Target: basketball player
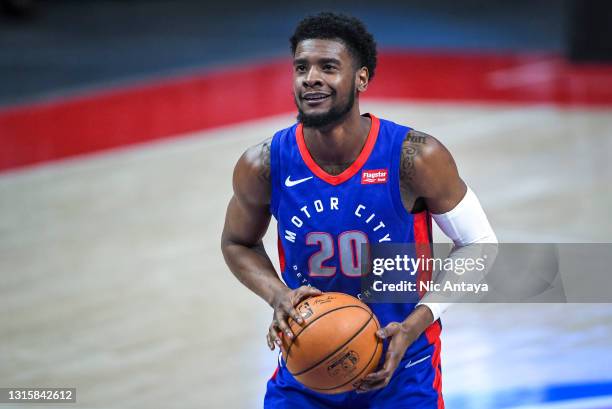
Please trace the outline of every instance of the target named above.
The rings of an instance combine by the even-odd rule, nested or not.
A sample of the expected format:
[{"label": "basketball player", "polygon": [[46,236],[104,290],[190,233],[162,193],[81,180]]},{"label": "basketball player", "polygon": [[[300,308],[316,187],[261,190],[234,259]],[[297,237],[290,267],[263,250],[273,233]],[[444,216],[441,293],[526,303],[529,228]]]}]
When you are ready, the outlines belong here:
[{"label": "basketball player", "polygon": [[[327,291],[337,291],[360,296],[359,244],[393,242],[431,243],[431,216],[458,247],[477,242],[497,242],[477,197],[460,178],[453,158],[446,148],[432,136],[360,111],[359,99],[376,73],[376,47],[373,37],[359,20],[339,14],[323,13],[301,20],[290,40],[293,57],[293,93],[299,114],[297,123],[276,133],[273,137],[246,150],[235,166],[233,181],[234,194],[228,205],[222,241],[223,254],[230,269],[240,281],[269,304],[275,312],[266,338],[270,348],[281,344],[280,337],[294,337],[287,323],[288,317],[303,323],[294,307],[303,299]],[[377,335],[385,341],[386,350],[382,366],[359,384],[356,391],[334,395],[319,394],[300,385],[285,368],[282,361],[268,384],[264,404],[265,408],[442,408],[440,345],[440,314],[447,305],[421,302],[416,304],[370,304],[382,326]],[[272,214],[278,222],[278,243],[282,282],[265,251],[262,241]],[[262,89],[262,104],[267,96]]]}]

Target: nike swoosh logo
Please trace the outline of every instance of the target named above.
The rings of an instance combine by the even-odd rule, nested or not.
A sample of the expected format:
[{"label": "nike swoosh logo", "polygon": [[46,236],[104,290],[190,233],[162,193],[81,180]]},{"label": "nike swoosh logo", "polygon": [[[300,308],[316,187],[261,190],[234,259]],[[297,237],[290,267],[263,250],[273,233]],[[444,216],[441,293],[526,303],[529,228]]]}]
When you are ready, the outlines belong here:
[{"label": "nike swoosh logo", "polygon": [[406,364],[405,368],[409,368],[418,364],[426,360],[432,356],[430,355],[428,355],[414,362],[410,361]]},{"label": "nike swoosh logo", "polygon": [[313,176],[307,177],[302,179],[294,180],[290,180],[290,176],[288,176],[285,181],[285,186],[290,187],[294,186],[313,178]]}]

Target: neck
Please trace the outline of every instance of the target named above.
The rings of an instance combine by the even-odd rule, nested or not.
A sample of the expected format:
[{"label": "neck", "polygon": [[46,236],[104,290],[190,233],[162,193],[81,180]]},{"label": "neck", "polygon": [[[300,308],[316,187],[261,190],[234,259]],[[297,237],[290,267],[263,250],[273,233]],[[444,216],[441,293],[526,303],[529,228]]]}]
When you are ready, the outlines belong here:
[{"label": "neck", "polygon": [[371,125],[371,118],[360,116],[358,106],[356,103],[355,106],[341,121],[322,128],[303,128],[304,137],[308,150],[315,161],[320,165],[339,165],[352,163],[357,157],[365,144]]}]

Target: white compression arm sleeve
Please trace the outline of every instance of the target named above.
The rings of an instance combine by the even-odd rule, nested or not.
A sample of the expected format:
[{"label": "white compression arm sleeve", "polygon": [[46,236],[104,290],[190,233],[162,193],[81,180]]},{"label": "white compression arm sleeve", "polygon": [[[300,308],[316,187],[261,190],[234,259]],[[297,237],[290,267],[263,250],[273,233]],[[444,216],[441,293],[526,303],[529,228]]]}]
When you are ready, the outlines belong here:
[{"label": "white compression arm sleeve", "polygon": [[[452,240],[455,246],[448,258],[464,258],[474,256],[473,252],[481,253],[484,247],[479,244],[497,244],[498,240],[477,197],[468,185],[464,198],[449,212],[442,214],[431,214],[433,218],[444,234]],[[428,301],[427,293],[417,305],[426,305],[432,312],[435,322],[452,303],[441,303]],[[487,270],[493,264],[497,251],[497,246],[488,247]],[[441,272],[435,281],[441,281],[444,272]]]}]

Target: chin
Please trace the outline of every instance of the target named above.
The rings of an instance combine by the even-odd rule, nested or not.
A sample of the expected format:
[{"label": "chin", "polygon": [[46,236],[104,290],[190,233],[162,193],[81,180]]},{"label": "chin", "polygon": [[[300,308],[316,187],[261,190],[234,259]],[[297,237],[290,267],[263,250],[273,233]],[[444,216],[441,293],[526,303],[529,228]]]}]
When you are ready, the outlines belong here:
[{"label": "chin", "polygon": [[337,118],[329,116],[329,112],[325,112],[318,114],[300,113],[298,116],[298,121],[302,123],[303,126],[307,127],[318,128],[323,127],[329,125],[337,120]]},{"label": "chin", "polygon": [[325,117],[330,115],[331,111],[330,109],[310,109],[306,110],[302,110],[299,115],[302,117],[314,118]]}]

